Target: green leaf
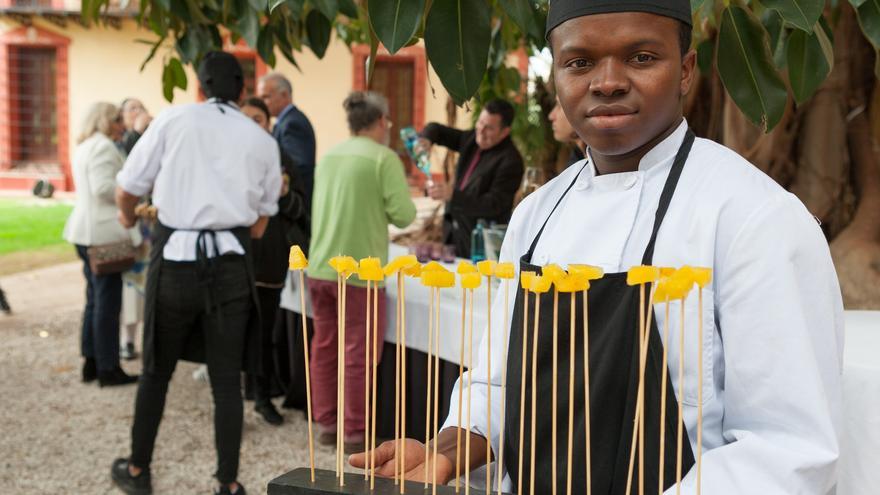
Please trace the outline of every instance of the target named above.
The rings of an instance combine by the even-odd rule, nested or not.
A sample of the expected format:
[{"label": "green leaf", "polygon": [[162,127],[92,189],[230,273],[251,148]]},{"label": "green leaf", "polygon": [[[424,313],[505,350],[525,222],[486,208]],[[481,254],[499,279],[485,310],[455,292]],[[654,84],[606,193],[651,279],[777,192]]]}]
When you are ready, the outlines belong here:
[{"label": "green leaf", "polygon": [[857,8],[859,7],[867,1],[868,0],[850,0],[850,3],[853,7]]},{"label": "green leaf", "polygon": [[771,54],[772,54],[775,66],[781,70],[785,68],[787,63],[786,54],[786,48],[788,40],[788,32],[784,26],[784,22],[780,14],[774,10],[766,9],[761,18],[762,25],[764,26],[769,36],[769,43]]},{"label": "green leaf", "polygon": [[258,14],[248,6],[245,6],[242,16],[239,18],[236,26],[240,35],[250,47],[256,47],[259,35],[260,27],[260,23]]},{"label": "green leaf", "polygon": [[709,38],[699,43],[696,48],[697,56],[697,64],[699,69],[702,74],[711,74],[712,70],[712,65],[714,58],[714,43]]},{"label": "green leaf", "polygon": [[306,29],[309,45],[312,50],[319,59],[323,58],[329,44],[332,27],[329,20],[322,13],[317,10],[312,10],[308,15],[306,21]]},{"label": "green leaf", "polygon": [[200,5],[197,4],[196,0],[186,0],[186,5],[189,13],[194,22],[208,24],[212,22],[202,11]]},{"label": "green leaf", "polygon": [[334,21],[339,9],[337,0],[311,0],[311,3],[324,15],[326,19],[330,21]]},{"label": "green leaf", "polygon": [[516,24],[524,34],[528,34],[537,39],[543,38],[543,26],[537,23],[535,10],[529,0],[501,0],[500,3],[504,11]]},{"label": "green leaf", "polygon": [[813,25],[816,23],[821,15],[825,5],[825,0],[762,0],[762,4],[768,8],[777,11],[785,21],[793,25],[799,29],[807,33],[812,32]]},{"label": "green leaf", "polygon": [[788,95],[785,85],[773,65],[768,45],[767,34],[757,20],[748,11],[736,6],[729,6],[723,11],[717,46],[717,64],[719,75],[726,89],[736,104],[750,120],[768,132],[780,121],[783,115]]},{"label": "green leaf", "polygon": [[373,30],[389,52],[393,55],[412,38],[419,26],[425,6],[425,0],[371,0],[368,4],[369,19]]},{"label": "green leaf", "polygon": [[355,0],[338,0],[339,4],[339,12],[348,17],[352,19],[357,19],[359,16],[358,8],[354,1]]},{"label": "green leaf", "polygon": [[264,12],[268,6],[268,0],[248,0],[249,5],[258,12]]},{"label": "green leaf", "polygon": [[180,60],[176,58],[170,58],[168,66],[172,75],[174,86],[178,87],[186,91],[187,85],[187,77],[184,69],[182,64]]},{"label": "green leaf", "polygon": [[822,83],[830,72],[831,66],[816,34],[809,34],[796,29],[790,36],[787,50],[788,70],[792,92],[797,103],[802,103],[810,97]]},{"label": "green leaf", "polygon": [[272,0],[269,4],[269,12],[271,13],[275,11],[275,9],[281,5],[285,4],[286,0]]},{"label": "green leaf", "polygon": [[173,102],[173,90],[175,86],[175,77],[169,63],[164,66],[163,70],[162,79],[163,95],[167,102]]},{"label": "green leaf", "polygon": [[691,10],[692,12],[696,12],[702,5],[705,1],[706,0],[692,0],[690,1],[691,5]]},{"label": "green leaf", "polygon": [[471,98],[478,88],[485,72],[491,39],[490,12],[489,7],[484,1],[462,0],[434,0],[426,21],[425,38],[426,52],[443,85],[457,104],[461,104]]},{"label": "green leaf", "polygon": [[270,26],[266,25],[261,30],[258,38],[257,47],[257,52],[264,62],[271,67],[274,67],[276,62],[274,51],[274,36]]},{"label": "green leaf", "polygon": [[372,28],[369,28],[370,42],[370,53],[367,66],[367,89],[371,86],[372,79],[376,62],[379,44],[379,40]]},{"label": "green leaf", "polygon": [[858,6],[853,0],[849,0],[856,8],[858,20],[864,34],[876,49],[880,49],[880,0],[865,0]]},{"label": "green leaf", "polygon": [[286,3],[290,11],[293,18],[298,19],[302,17],[304,6],[304,0],[286,0]]},{"label": "green leaf", "polygon": [[153,45],[148,55],[142,63],[139,70],[142,72],[149,61],[153,59],[158,49],[164,42],[167,37],[163,37],[157,40]]}]

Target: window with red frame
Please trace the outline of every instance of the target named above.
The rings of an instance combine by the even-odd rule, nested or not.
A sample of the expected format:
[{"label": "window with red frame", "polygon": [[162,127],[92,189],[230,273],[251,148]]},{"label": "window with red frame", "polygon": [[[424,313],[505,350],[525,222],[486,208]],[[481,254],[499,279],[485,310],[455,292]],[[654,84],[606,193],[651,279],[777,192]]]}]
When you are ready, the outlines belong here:
[{"label": "window with red frame", "polygon": [[11,46],[9,50],[9,79],[13,97],[10,102],[11,143],[12,161],[14,165],[37,163],[58,163],[58,136],[56,94],[56,48],[49,47]]},{"label": "window with red frame", "polygon": [[414,61],[407,59],[379,58],[376,62],[372,79],[370,83],[369,89],[384,95],[388,99],[389,107],[389,116],[392,123],[390,147],[396,151],[406,165],[408,174],[411,167],[411,163],[400,137],[400,129],[413,125],[414,87],[415,66]]}]

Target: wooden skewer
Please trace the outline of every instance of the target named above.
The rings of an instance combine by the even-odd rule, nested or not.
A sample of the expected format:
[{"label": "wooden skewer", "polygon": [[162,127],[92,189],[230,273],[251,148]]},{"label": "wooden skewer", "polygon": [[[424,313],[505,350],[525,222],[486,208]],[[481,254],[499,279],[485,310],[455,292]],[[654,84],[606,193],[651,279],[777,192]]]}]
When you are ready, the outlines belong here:
[{"label": "wooden skewer", "polygon": [[433,409],[433,431],[434,435],[432,465],[432,494],[436,495],[437,491],[437,468],[438,444],[436,440],[438,432],[438,423],[439,383],[439,345],[440,311],[440,288],[434,288],[436,300],[435,305],[435,329],[434,336],[435,340],[434,345],[435,351],[434,358]]},{"label": "wooden skewer", "polygon": [[486,455],[486,494],[491,494],[491,460],[492,456],[491,441],[492,436],[491,413],[492,406],[491,399],[491,381],[492,371],[491,360],[492,346],[491,342],[492,334],[492,318],[491,309],[492,305],[491,294],[491,276],[486,276],[487,288],[487,350],[486,354],[487,360],[487,406],[486,410],[487,418]]},{"label": "wooden skewer", "polygon": [[469,311],[468,334],[467,338],[469,371],[468,372],[468,393],[466,405],[466,418],[467,426],[465,446],[465,494],[469,495],[470,491],[470,461],[471,417],[471,408],[473,364],[472,358],[473,320],[474,290],[470,289]]},{"label": "wooden skewer", "polygon": [[679,337],[679,358],[678,389],[678,407],[677,430],[676,463],[676,495],[680,495],[681,490],[682,468],[682,452],[683,432],[684,428],[682,423],[683,417],[684,376],[684,356],[685,348],[684,344],[685,316],[685,309],[686,297],[681,299],[681,307]]},{"label": "wooden skewer", "polygon": [[380,330],[378,326],[378,316],[379,282],[374,282],[373,287],[373,336],[372,334],[373,357],[371,365],[372,377],[372,402],[371,425],[371,478],[370,480],[371,490],[375,488],[375,462],[376,440],[376,417],[377,395],[377,377],[378,355],[379,340]]},{"label": "wooden skewer", "polygon": [[344,319],[344,315],[342,311],[342,301],[341,297],[343,281],[342,274],[338,274],[337,279],[337,294],[341,296],[337,298],[337,400],[337,425],[336,448],[336,475],[340,482],[340,487],[342,482],[342,455],[343,451],[341,442],[343,433],[341,429],[341,417],[343,413],[341,405],[341,398],[344,394],[341,381],[342,368],[341,364],[343,344],[342,337],[342,326]]},{"label": "wooden skewer", "polygon": [[524,475],[523,468],[523,457],[525,432],[524,428],[525,422],[525,405],[527,357],[528,341],[529,290],[525,288],[523,299],[523,308],[524,309],[522,346],[521,373],[520,408],[519,414],[520,422],[519,434],[518,465],[518,482],[517,495],[523,495],[522,488]]},{"label": "wooden skewer", "polygon": [[[648,304],[645,308],[646,314],[646,322],[643,334],[643,353],[641,357],[640,380],[644,384],[647,359],[647,354],[649,349],[652,319],[653,319],[653,312],[654,295],[657,283],[652,283],[648,300]],[[639,418],[639,494],[643,495],[645,487],[644,475],[645,409],[645,385],[642,384],[639,391],[641,398],[641,410]]]},{"label": "wooden skewer", "polygon": [[455,492],[459,493],[460,488],[461,462],[460,464],[461,441],[462,410],[463,392],[463,382],[462,384],[464,365],[464,356],[466,324],[467,289],[462,288],[462,307],[461,324],[460,347],[458,390],[458,427],[456,438],[456,459]]},{"label": "wooden skewer", "polygon": [[299,270],[302,325],[303,343],[305,366],[307,405],[308,434],[310,465],[310,479],[313,484],[315,480],[314,446],[312,424],[311,394],[310,381],[310,369],[308,335],[307,319],[305,308],[305,279],[303,270]]},{"label": "wooden skewer", "polygon": [[669,299],[667,298],[665,302],[665,318],[664,322],[663,353],[661,369],[661,386],[660,409],[659,452],[659,471],[658,494],[664,493],[665,475],[665,444],[666,402],[668,369],[669,322],[670,310]]},{"label": "wooden skewer", "polygon": [[702,464],[701,460],[702,448],[703,418],[703,402],[702,398],[703,388],[703,373],[704,369],[703,356],[703,290],[701,285],[698,294],[698,305],[699,309],[698,316],[699,319],[698,324],[698,413],[696,466],[697,470],[696,495],[701,495],[701,470]]},{"label": "wooden skewer", "polygon": [[430,291],[429,311],[427,367],[425,425],[424,460],[424,489],[428,488],[430,479],[429,475],[430,461],[430,442],[431,410],[432,395],[431,391],[433,359],[432,360],[433,334],[434,330],[433,325],[434,304],[433,289]]},{"label": "wooden skewer", "polygon": [[557,444],[558,418],[557,419],[558,409],[557,405],[558,399],[558,301],[558,289],[554,286],[553,303],[553,322],[552,345],[552,382],[551,423],[552,427],[551,450],[552,453],[551,464],[552,495],[556,495],[558,482],[557,474],[558,448]]},{"label": "wooden skewer", "polygon": [[[509,336],[509,331],[502,335],[503,341],[503,353],[502,382],[501,395],[503,400],[501,402],[501,419],[500,432],[499,451],[497,467],[498,476],[497,483],[497,491],[498,495],[502,495],[502,485],[504,469],[504,444],[506,416],[506,397],[507,367]],[[505,316],[503,322],[504,328],[510,329],[509,316],[509,288],[510,280],[505,280],[504,299]]]},{"label": "wooden skewer", "polygon": [[535,309],[535,317],[533,335],[532,365],[531,372],[532,377],[531,400],[531,443],[530,448],[531,452],[530,461],[530,495],[535,495],[535,489],[536,437],[536,412],[537,390],[537,359],[538,335],[540,316],[540,294],[536,294]]},{"label": "wooden skewer", "polygon": [[572,291],[570,303],[570,324],[569,363],[569,386],[568,401],[569,405],[568,412],[567,447],[566,486],[566,495],[572,495],[573,444],[574,412],[574,390],[575,368],[575,309],[576,299],[575,292]]},{"label": "wooden skewer", "polygon": [[[400,435],[400,370],[401,348],[401,325],[400,316],[401,310],[400,289],[400,285],[402,273],[398,271],[397,278],[397,300],[395,318],[395,339],[396,343],[395,352],[395,432],[394,441],[395,447],[399,447]],[[400,459],[395,454],[394,465],[394,481],[395,485],[399,483],[402,478],[402,473],[399,472],[401,464]]]},{"label": "wooden skewer", "polygon": [[583,291],[583,316],[584,339],[583,343],[584,365],[584,398],[585,424],[586,478],[586,494],[591,495],[591,427],[590,410],[591,406],[590,402],[589,373],[589,331],[588,308],[588,290]]},{"label": "wooden skewer", "polygon": [[403,439],[400,452],[401,462],[401,473],[400,494],[403,494],[405,490],[405,483],[404,479],[406,471],[406,466],[405,462],[406,456],[406,434],[407,436],[406,419],[407,391],[406,384],[407,371],[406,362],[406,315],[405,292],[405,283],[401,278],[400,285],[401,313],[402,353],[401,381],[402,399],[401,408],[402,412],[401,417],[401,432]]},{"label": "wooden skewer", "polygon": [[[630,495],[632,488],[632,476],[635,464],[635,457],[637,442],[640,436],[640,423],[643,407],[643,393],[644,363],[646,359],[645,338],[645,284],[640,284],[639,321],[639,344],[640,374],[638,380],[637,396],[630,453],[630,460],[628,469],[626,495]],[[639,485],[643,485],[641,473],[640,472]]]},{"label": "wooden skewer", "polygon": [[344,461],[342,455],[344,451],[345,411],[345,380],[346,358],[346,325],[347,321],[345,316],[347,313],[347,284],[345,276],[343,274],[341,283],[342,287],[341,308],[341,346],[340,351],[341,357],[338,361],[338,369],[341,377],[338,381],[341,385],[339,396],[340,403],[338,417],[338,423],[339,427],[337,439],[339,443],[340,469],[340,486],[345,486],[344,479]]},{"label": "wooden skewer", "polygon": [[[364,395],[365,399],[364,403],[365,411],[365,446],[369,448],[370,430],[370,375],[371,325],[371,283],[367,280],[366,324],[365,359],[365,376]],[[365,461],[364,479],[368,481],[370,470],[370,463]]]}]

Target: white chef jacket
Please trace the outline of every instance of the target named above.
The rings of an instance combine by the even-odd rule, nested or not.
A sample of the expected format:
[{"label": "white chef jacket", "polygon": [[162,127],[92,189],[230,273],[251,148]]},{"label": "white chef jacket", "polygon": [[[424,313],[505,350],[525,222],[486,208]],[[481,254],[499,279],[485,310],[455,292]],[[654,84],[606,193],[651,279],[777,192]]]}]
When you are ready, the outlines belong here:
[{"label": "white chef jacket", "polygon": [[[271,216],[277,213],[277,203],[282,185],[279,148],[272,136],[239,111],[234,104],[220,104],[212,99],[205,102],[171,107],[160,114],[150,125],[135,146],[117,177],[117,184],[132,195],[142,196],[152,191],[152,202],[157,207],[159,222],[178,231],[172,234],[163,250],[163,259],[177,261],[194,261],[198,230],[215,230],[219,253],[245,254],[243,248],[228,228],[254,225],[260,216]],[[212,237],[206,236],[208,257],[214,254]]]},{"label": "white chef jacket", "polygon": [[[833,490],[837,480],[838,436],[841,413],[841,373],[843,341],[843,306],[837,278],[821,228],[801,202],[736,153],[712,141],[696,138],[657,238],[653,265],[713,267],[713,281],[703,292],[704,348],[697,348],[698,299],[695,291],[686,299],[684,391],[678,385],[680,302],[670,303],[669,371],[677,398],[683,393],[683,419],[696,456],[698,351],[704,353],[702,493],[717,495],[825,494]],[[606,273],[623,272],[640,263],[650,235],[661,191],[687,128],[686,122],[642,158],[638,171],[597,176],[590,162],[549,221],[531,261],[536,265],[580,263],[602,266]],[[487,374],[491,373],[491,443],[497,461],[501,423],[503,344],[510,327],[500,293],[492,307],[492,370],[486,370],[486,335],[474,355],[471,431],[487,436]],[[586,162],[578,162],[528,197],[514,211],[500,254],[500,259],[517,265],[556,202]],[[450,413],[443,427],[458,426],[458,387],[467,382],[467,375],[451,394]],[[665,305],[654,305],[654,317],[662,336],[665,320]],[[682,493],[695,494],[694,468],[683,480]],[[505,475],[505,489],[512,491],[511,479]],[[512,315],[514,302],[512,297],[508,314]]]}]

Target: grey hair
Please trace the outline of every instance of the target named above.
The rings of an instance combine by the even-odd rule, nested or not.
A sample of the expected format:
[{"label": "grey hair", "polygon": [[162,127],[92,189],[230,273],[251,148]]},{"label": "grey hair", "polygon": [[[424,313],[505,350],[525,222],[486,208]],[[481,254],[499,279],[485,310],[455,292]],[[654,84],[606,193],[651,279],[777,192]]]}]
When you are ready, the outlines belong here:
[{"label": "grey hair", "polygon": [[280,89],[287,92],[287,94],[292,96],[292,86],[290,82],[284,75],[279,72],[272,72],[265,75],[260,78],[260,82],[274,81],[277,86]]},{"label": "grey hair", "polygon": [[346,112],[349,129],[354,134],[370,127],[377,121],[389,113],[388,101],[384,96],[378,93],[370,91],[354,91],[343,101],[343,106]]},{"label": "grey hair", "polygon": [[99,132],[109,137],[111,133],[111,125],[115,119],[119,118],[119,110],[115,105],[105,102],[98,102],[91,105],[88,110],[85,118],[82,123],[81,131],[77,139],[77,143],[81,143],[89,138],[96,133]]}]

